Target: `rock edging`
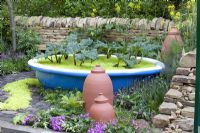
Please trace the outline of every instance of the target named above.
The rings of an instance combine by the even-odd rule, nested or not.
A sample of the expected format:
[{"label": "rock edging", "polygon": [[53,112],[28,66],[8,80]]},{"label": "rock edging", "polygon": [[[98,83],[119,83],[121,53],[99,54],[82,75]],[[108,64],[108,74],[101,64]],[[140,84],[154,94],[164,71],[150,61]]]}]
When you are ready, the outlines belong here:
[{"label": "rock edging", "polygon": [[173,76],[169,91],[166,93],[164,102],[160,105],[159,110],[160,114],[154,116],[153,120],[152,120],[155,127],[159,128],[163,128],[165,133],[172,132],[184,132],[182,131],[188,132],[192,132],[192,131],[194,127],[193,122],[194,124],[194,115],[195,95],[195,90],[196,70],[196,53],[197,52],[194,51],[187,53],[181,58],[179,65],[180,67],[177,68],[175,77]]}]

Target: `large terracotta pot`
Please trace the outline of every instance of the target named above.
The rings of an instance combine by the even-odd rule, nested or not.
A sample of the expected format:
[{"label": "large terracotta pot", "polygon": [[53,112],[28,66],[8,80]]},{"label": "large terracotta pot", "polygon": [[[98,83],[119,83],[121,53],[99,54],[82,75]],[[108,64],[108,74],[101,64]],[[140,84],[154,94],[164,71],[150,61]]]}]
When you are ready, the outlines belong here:
[{"label": "large terracotta pot", "polygon": [[99,93],[103,93],[105,97],[109,98],[108,99],[108,101],[112,106],[113,104],[113,89],[112,82],[108,74],[106,74],[104,69],[99,65],[96,65],[96,66],[86,78],[84,83],[83,92],[83,97],[85,104],[85,109],[87,113],[94,102],[94,100],[98,95]]},{"label": "large terracotta pot", "polygon": [[96,99],[95,97],[95,102],[91,107],[89,111],[89,116],[95,120],[97,122],[110,122],[114,120],[115,119],[115,115],[112,105],[108,102],[108,98],[107,98],[102,94],[104,93],[99,93],[99,95]]},{"label": "large terracotta pot", "polygon": [[182,37],[181,39],[180,33],[176,27],[174,26],[172,27],[171,28],[171,29],[168,33],[168,34],[163,43],[162,52],[163,53],[168,51],[170,47],[170,43],[173,41],[174,41],[181,45],[183,44]]}]

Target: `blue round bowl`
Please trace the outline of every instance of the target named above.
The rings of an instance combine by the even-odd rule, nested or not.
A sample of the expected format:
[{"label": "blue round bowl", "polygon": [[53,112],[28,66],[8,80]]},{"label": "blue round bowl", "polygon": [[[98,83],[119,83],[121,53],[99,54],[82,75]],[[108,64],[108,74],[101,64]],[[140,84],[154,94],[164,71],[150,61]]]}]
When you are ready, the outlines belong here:
[{"label": "blue round bowl", "polygon": [[[28,61],[28,65],[34,70],[36,71],[36,76],[44,87],[44,88],[49,89],[55,89],[57,88],[74,90],[75,89],[82,91],[85,78],[90,72],[91,71],[81,70],[76,70],[60,68],[53,67],[47,66],[37,63],[37,59],[32,59]],[[144,78],[152,75],[156,75],[160,73],[164,68],[164,64],[162,62],[152,59],[143,57],[143,60],[151,62],[155,64],[155,66],[154,67],[144,68],[133,69],[117,70],[110,70],[106,71],[112,80],[114,92],[120,91],[118,90],[120,89],[128,88],[132,85],[133,85],[134,80]]]}]

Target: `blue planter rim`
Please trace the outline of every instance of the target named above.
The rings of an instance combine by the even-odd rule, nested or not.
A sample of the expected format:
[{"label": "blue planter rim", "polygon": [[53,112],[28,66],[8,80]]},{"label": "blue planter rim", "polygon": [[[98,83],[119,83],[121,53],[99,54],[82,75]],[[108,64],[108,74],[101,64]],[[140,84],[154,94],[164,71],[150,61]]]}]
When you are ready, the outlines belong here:
[{"label": "blue planter rim", "polygon": [[[161,62],[157,60],[149,58],[143,57],[144,62],[145,61],[148,61],[156,65],[154,67],[142,68],[125,69],[123,70],[106,70],[106,73],[108,73],[110,77],[111,76],[129,76],[140,75],[155,74],[161,72],[165,67],[165,65]],[[58,68],[50,66],[46,66],[38,63],[38,59],[32,59],[28,61],[28,65],[34,70],[39,71],[50,73],[57,74],[69,75],[74,76],[86,76],[91,72],[88,70],[80,70],[74,69]],[[115,57],[117,56],[112,56]],[[140,58],[142,57],[137,57]]]}]

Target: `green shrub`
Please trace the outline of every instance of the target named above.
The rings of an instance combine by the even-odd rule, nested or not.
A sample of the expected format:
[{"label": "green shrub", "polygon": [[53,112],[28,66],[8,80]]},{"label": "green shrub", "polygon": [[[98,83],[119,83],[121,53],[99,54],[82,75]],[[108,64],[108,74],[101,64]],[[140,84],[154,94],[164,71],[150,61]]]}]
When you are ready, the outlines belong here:
[{"label": "green shrub", "polygon": [[[36,0],[32,1],[28,0],[19,0],[15,2],[15,13],[19,15],[36,16],[55,16],[82,17],[93,17],[97,16],[108,17],[122,17],[133,18],[150,17],[148,18],[158,17],[162,16],[167,17],[169,16],[167,10],[169,3],[174,3],[174,1],[173,0],[169,1],[163,0],[147,0],[149,1],[143,0],[120,0],[116,1],[110,0],[103,0],[99,1],[89,0],[82,1],[66,0],[61,1],[55,0]],[[176,3],[179,5],[180,3],[181,2]]]},{"label": "green shrub", "polygon": [[4,39],[0,39],[0,53],[1,53],[5,52],[7,48],[6,49],[6,45],[4,41],[2,40]]},{"label": "green shrub", "polygon": [[123,110],[126,112],[130,113],[136,119],[141,119],[151,120],[151,117],[157,112],[160,105],[163,102],[165,93],[167,92],[169,83],[163,76],[152,78],[151,76],[149,79],[139,80],[135,82],[134,83],[134,87],[128,90],[122,91],[118,94],[115,102],[118,110]]},{"label": "green shrub", "polygon": [[17,30],[17,50],[26,54],[27,57],[30,58],[35,56],[37,51],[37,45],[40,44],[40,38],[38,34],[35,30],[30,28],[26,28],[18,27]]},{"label": "green shrub", "polygon": [[82,93],[78,91],[61,90],[60,91],[58,87],[57,90],[47,90],[41,89],[39,92],[40,94],[44,96],[44,100],[52,105],[53,108],[61,110],[53,113],[55,114],[53,115],[62,115],[57,113],[61,112],[62,114],[62,112],[67,110],[68,111],[64,113],[69,115],[74,114],[78,114],[83,113],[83,104]]},{"label": "green shrub", "polygon": [[24,57],[19,57],[21,58],[11,58],[5,59],[1,61],[0,62],[0,75],[12,74],[13,73],[18,72],[31,70],[28,68],[27,61],[28,63],[28,59]]},{"label": "green shrub", "polygon": [[172,41],[169,45],[169,50],[165,52],[162,56],[162,61],[165,65],[165,67],[164,72],[167,79],[171,79],[172,77],[175,73],[177,66],[178,68],[179,61],[181,57],[182,52],[182,48],[181,44],[178,43],[174,41]]},{"label": "green shrub", "polygon": [[189,51],[194,50],[195,46],[196,47],[197,36],[196,36],[197,16],[197,1],[193,0],[186,0],[188,1],[183,1],[179,9],[175,8],[174,5],[170,5],[168,8],[169,12],[171,17],[175,23],[178,29],[179,29],[182,36],[182,38],[184,42],[184,47],[186,51]]},{"label": "green shrub", "polygon": [[6,44],[6,49],[3,50],[5,50],[4,52],[10,49],[11,47],[11,36],[10,25],[10,21],[8,12],[8,8],[5,1],[0,1],[0,35],[1,39],[4,43],[2,44]]}]

